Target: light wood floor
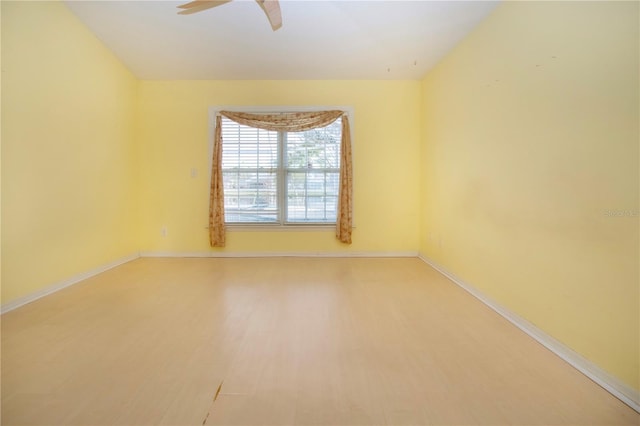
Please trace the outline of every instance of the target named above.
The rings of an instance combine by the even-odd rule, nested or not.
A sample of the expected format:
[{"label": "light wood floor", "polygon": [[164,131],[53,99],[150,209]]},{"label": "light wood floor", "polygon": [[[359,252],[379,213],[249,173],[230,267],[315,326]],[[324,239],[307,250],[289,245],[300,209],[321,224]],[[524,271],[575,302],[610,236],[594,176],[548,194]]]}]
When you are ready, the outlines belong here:
[{"label": "light wood floor", "polygon": [[2,424],[126,425],[315,424],[329,425],[410,424],[464,425],[588,425],[640,424],[639,415],[418,259],[361,259],[265,258],[261,259],[139,259],[2,316]]}]

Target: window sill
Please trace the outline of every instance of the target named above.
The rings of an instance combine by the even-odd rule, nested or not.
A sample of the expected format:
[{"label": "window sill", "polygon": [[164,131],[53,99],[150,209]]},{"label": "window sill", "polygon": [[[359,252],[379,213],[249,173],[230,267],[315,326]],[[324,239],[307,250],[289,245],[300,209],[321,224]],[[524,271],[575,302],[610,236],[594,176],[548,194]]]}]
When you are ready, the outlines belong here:
[{"label": "window sill", "polygon": [[228,232],[250,232],[254,231],[261,232],[332,232],[336,230],[336,224],[310,224],[282,225],[276,224],[268,225],[258,224],[254,225],[250,224],[227,224],[225,227]]}]

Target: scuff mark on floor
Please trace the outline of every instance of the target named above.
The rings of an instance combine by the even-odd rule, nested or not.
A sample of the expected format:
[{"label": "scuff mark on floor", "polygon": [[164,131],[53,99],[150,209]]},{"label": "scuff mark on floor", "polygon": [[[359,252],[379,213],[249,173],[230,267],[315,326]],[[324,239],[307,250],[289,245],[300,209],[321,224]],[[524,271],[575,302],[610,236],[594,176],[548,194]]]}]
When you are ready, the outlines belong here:
[{"label": "scuff mark on floor", "polygon": [[222,386],[224,382],[225,381],[222,381],[217,389],[217,390],[214,397],[213,401],[215,402],[221,390]]},{"label": "scuff mark on floor", "polygon": [[217,399],[221,391],[224,381],[221,381],[221,382],[218,387],[213,398],[213,400],[208,412],[207,413],[202,423],[203,426],[206,424],[208,418],[213,407],[213,405]]}]

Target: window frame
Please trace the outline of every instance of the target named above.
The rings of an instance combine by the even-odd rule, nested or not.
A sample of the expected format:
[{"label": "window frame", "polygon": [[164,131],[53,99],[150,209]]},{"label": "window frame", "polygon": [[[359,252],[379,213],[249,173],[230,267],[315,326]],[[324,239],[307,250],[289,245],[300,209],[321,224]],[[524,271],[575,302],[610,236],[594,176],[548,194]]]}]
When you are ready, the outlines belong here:
[{"label": "window frame", "polygon": [[[354,151],[353,148],[354,108],[350,106],[319,106],[209,106],[208,165],[209,174],[208,172],[209,182],[211,179],[211,175],[213,156],[213,144],[215,129],[216,117],[220,111],[224,111],[271,114],[291,112],[307,112],[331,110],[339,110],[344,111],[349,120],[352,145],[352,156]],[[258,230],[297,231],[326,231],[335,229],[337,222],[323,223],[286,222],[282,217],[279,222],[269,223],[233,223],[225,222],[226,229],[232,231],[254,231]],[[282,199],[284,193],[279,186],[278,191],[278,201],[281,214],[285,214],[286,203]],[[284,176],[278,176],[278,186],[287,185],[281,181],[286,179],[286,165],[281,165],[278,169],[278,174],[283,174]],[[278,150],[282,151],[286,142],[286,135],[282,146],[279,141]],[[282,154],[278,160],[282,161]]]}]

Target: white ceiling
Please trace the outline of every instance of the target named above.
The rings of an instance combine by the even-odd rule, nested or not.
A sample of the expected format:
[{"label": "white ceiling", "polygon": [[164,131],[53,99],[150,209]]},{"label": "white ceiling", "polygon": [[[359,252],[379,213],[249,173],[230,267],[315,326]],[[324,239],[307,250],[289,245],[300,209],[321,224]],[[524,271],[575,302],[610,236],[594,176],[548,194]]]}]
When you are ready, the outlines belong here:
[{"label": "white ceiling", "polygon": [[306,0],[280,1],[284,27],[273,33],[264,12],[254,0],[239,0],[192,15],[178,15],[176,6],[185,2],[146,1],[66,1],[67,5],[90,30],[123,61],[138,78],[167,80],[236,79],[419,79],[483,19],[494,9],[496,1],[313,1]]}]

